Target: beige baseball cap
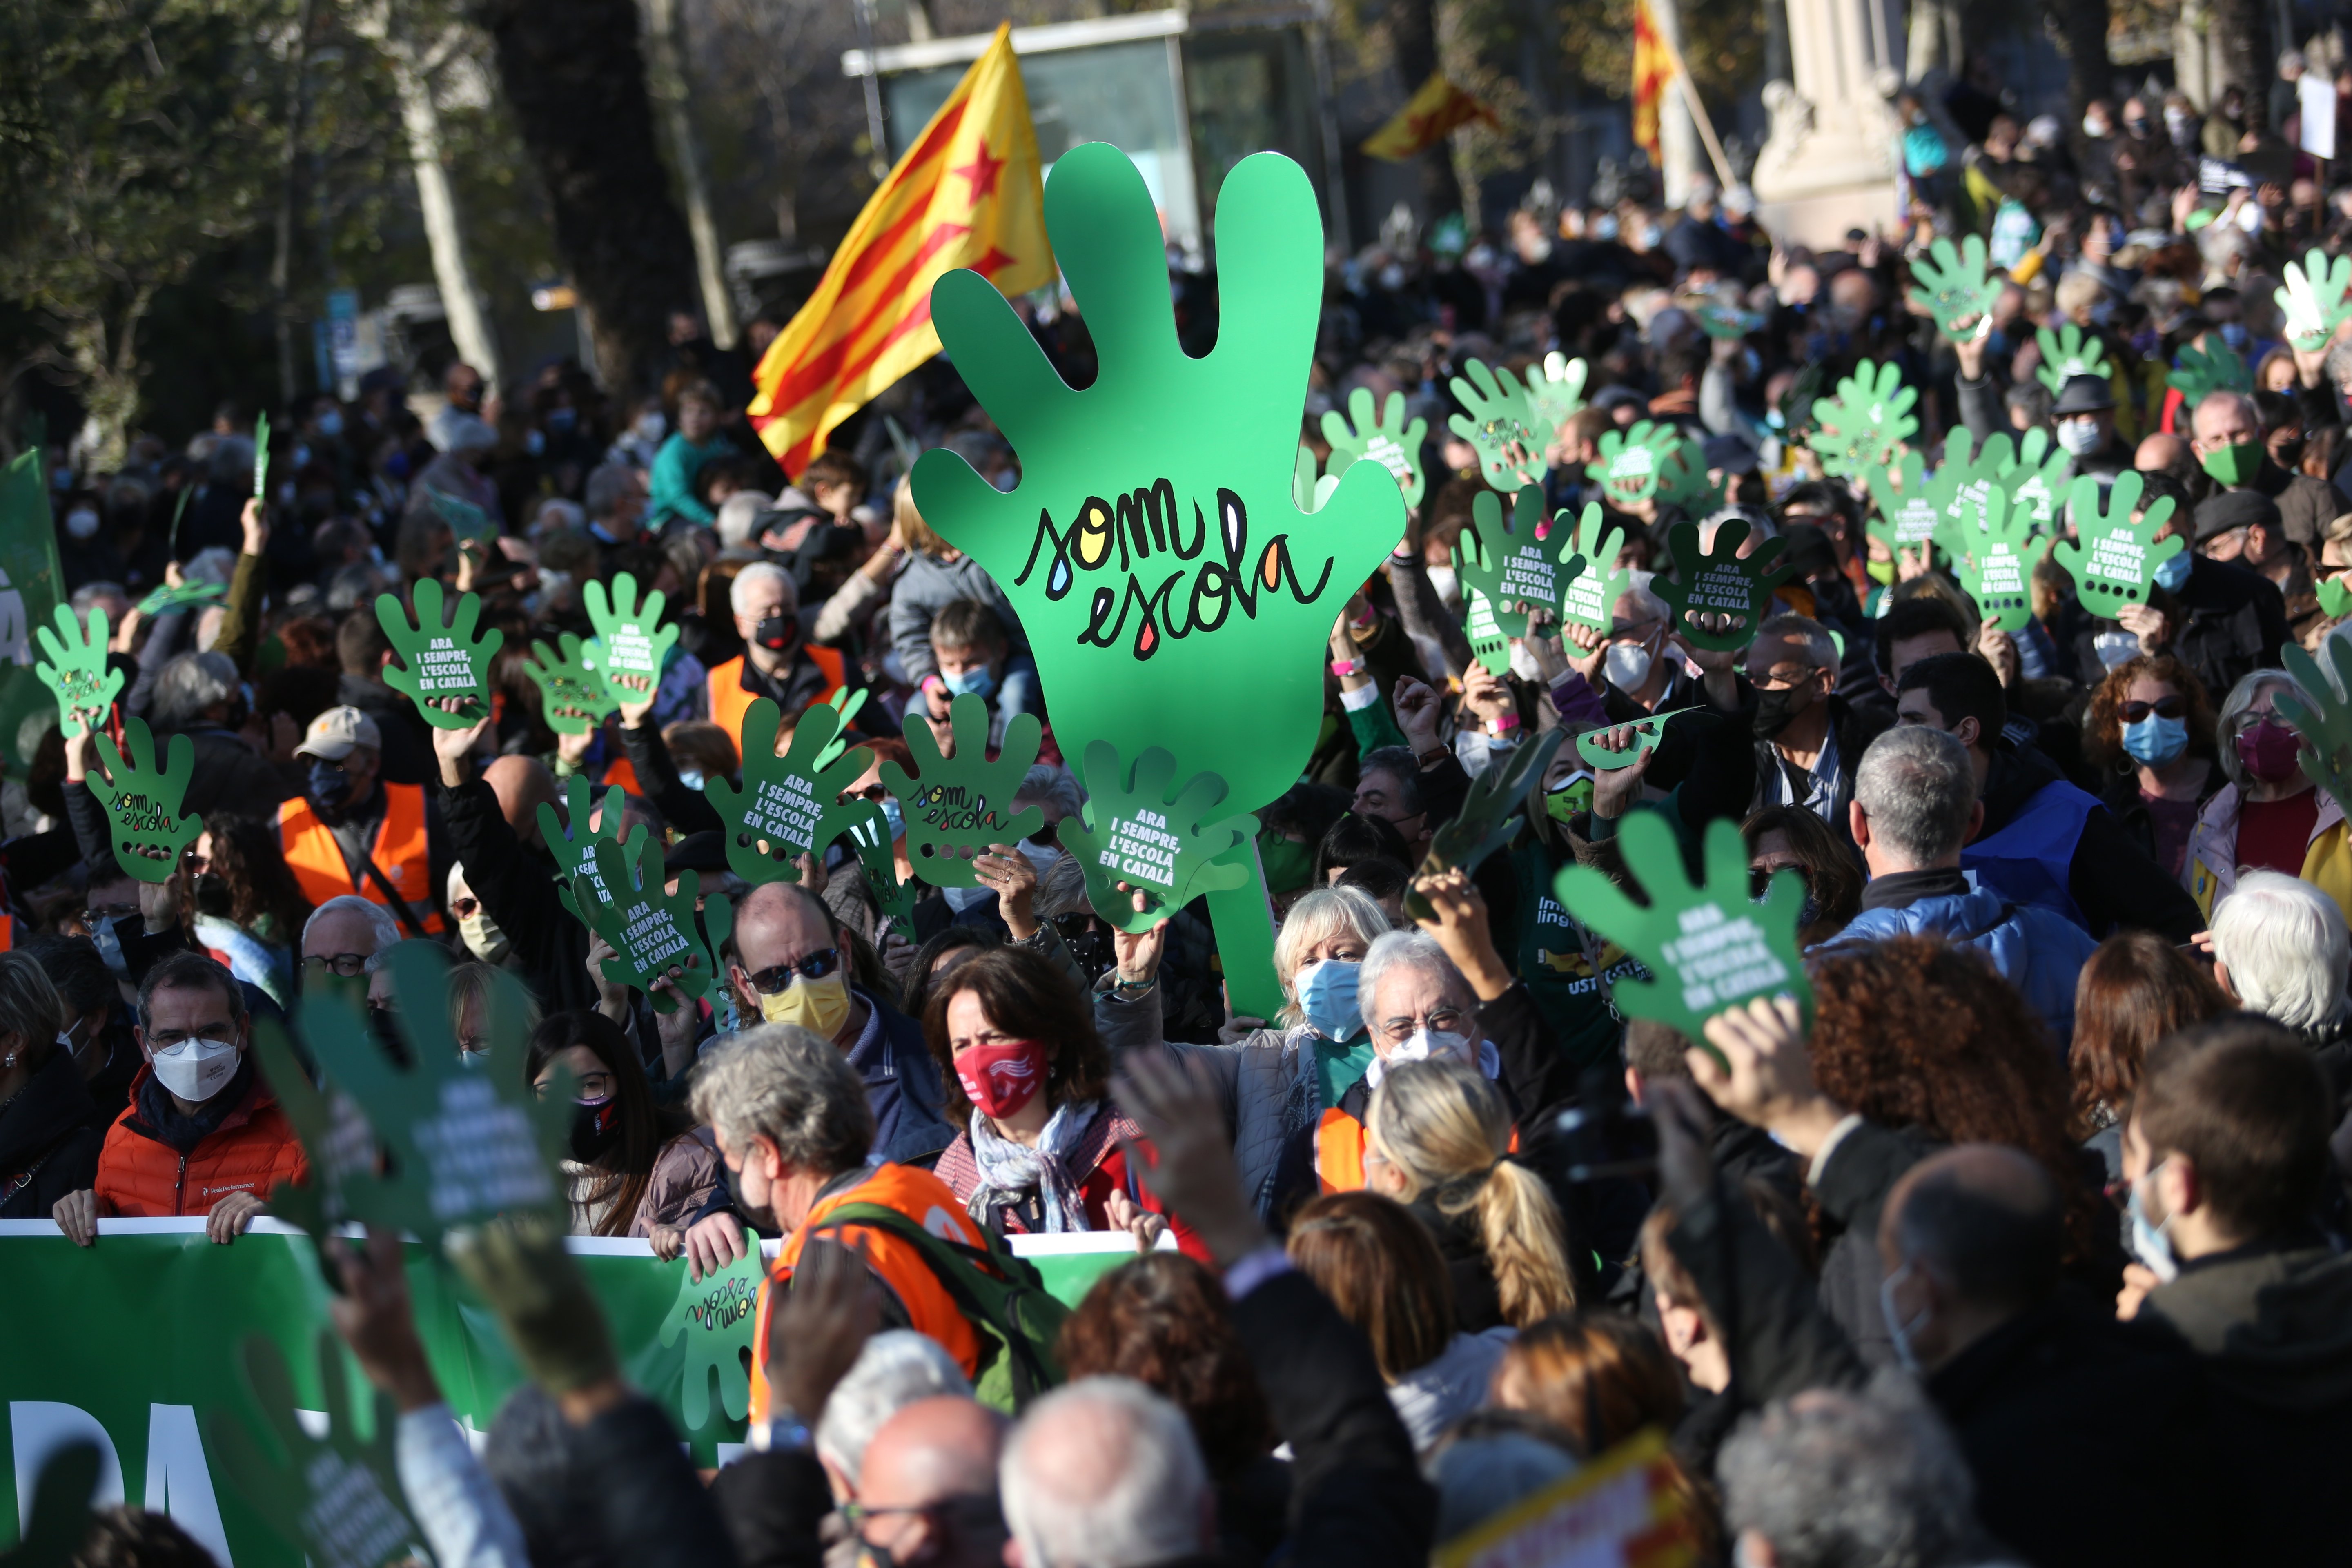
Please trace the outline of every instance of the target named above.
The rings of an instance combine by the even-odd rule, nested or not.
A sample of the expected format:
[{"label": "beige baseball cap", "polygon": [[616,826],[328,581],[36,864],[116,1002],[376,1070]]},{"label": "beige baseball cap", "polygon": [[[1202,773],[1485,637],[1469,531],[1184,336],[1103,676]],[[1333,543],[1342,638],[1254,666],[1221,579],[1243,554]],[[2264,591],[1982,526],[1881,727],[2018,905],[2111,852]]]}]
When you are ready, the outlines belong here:
[{"label": "beige baseball cap", "polygon": [[375,722],[356,707],[341,706],[322,711],[311,721],[300,744],[296,749],[297,754],[329,761],[341,761],[359,746],[380,752],[382,747],[381,732]]}]

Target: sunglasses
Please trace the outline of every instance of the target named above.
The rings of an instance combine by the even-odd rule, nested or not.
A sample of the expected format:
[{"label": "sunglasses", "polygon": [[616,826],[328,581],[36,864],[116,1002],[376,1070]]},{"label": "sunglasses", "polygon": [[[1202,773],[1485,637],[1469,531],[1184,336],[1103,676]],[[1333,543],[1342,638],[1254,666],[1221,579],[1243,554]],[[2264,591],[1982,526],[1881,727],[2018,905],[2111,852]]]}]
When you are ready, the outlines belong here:
[{"label": "sunglasses", "polygon": [[1790,870],[1798,875],[1801,880],[1805,882],[1810,893],[1810,881],[1801,869],[1795,867],[1755,868],[1750,870],[1751,900],[1760,900],[1767,896],[1772,878],[1780,870]]},{"label": "sunglasses", "polygon": [[840,967],[841,960],[837,949],[828,948],[807,954],[796,963],[781,963],[751,974],[749,978],[754,990],[763,994],[778,994],[787,989],[796,976],[813,982],[819,982],[830,976]]},{"label": "sunglasses", "polygon": [[2140,723],[2152,714],[2166,718],[2176,719],[2187,717],[2189,706],[2184,697],[2177,694],[2160,699],[2154,702],[2128,700],[2121,704],[2119,710],[2122,719],[2128,723]]}]

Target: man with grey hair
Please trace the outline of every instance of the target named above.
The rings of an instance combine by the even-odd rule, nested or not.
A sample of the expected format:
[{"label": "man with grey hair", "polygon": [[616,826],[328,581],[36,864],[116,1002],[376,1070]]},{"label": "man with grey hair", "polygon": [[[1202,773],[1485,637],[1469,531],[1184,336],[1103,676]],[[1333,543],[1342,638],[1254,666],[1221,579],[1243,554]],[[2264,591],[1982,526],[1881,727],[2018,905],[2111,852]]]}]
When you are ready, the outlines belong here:
[{"label": "man with grey hair", "polygon": [[1003,1508],[1023,1568],[1151,1568],[1212,1553],[1215,1545],[1214,1501],[1206,1468],[1188,1421],[1173,1405],[1139,1382],[1118,1375],[1081,1379],[1034,1403],[1006,1447],[999,1472]]},{"label": "man with grey hair", "polygon": [[[2343,509],[2343,499],[2329,481],[2286,470],[2270,458],[2259,410],[2250,395],[2227,388],[2211,391],[2197,405],[2191,418],[2192,449],[2204,471],[2215,480],[2220,491],[2250,490],[2266,497],[2277,507],[2287,538],[2316,560],[2328,524]],[[2326,360],[2298,353],[2298,369],[2313,360],[2305,384],[2316,387]]]},{"label": "man with grey hair", "polygon": [[185,813],[210,817],[224,812],[250,815],[273,806],[299,790],[240,733],[250,715],[247,691],[235,661],[224,653],[207,651],[181,654],[162,666],[151,694],[147,718],[156,733],[159,755],[172,734],[186,734],[192,742],[194,765],[182,806]]},{"label": "man with grey hair", "polygon": [[1880,736],[1862,757],[1847,826],[1871,872],[1859,915],[1838,936],[1816,950],[1832,952],[1896,936],[1935,936],[1980,950],[2047,1023],[2062,1047],[2071,1040],[2077,975],[2096,945],[2083,928],[2053,910],[2010,901],[1961,869],[1961,850],[1980,829],[1984,815],[1968,748],[1948,731],[1905,724]]},{"label": "man with grey hair", "polygon": [[1747,679],[1755,694],[1748,724],[1755,742],[1757,782],[1749,810],[1780,805],[1802,808],[1843,834],[1860,759],[1885,723],[1850,704],[1837,690],[1841,658],[1836,642],[1818,621],[1796,614],[1780,614],[1764,620],[1746,655]]},{"label": "man with grey hair", "polygon": [[[745,567],[733,578],[729,597],[745,653],[710,669],[708,681],[708,716],[740,742],[744,716],[754,700],[764,696],[777,702],[785,714],[793,715],[845,689],[862,685],[856,666],[838,650],[805,640],[797,588],[791,574],[772,562],[760,561]],[[645,725],[653,694],[648,691],[643,702],[624,701],[621,715],[625,726],[635,729]]]}]

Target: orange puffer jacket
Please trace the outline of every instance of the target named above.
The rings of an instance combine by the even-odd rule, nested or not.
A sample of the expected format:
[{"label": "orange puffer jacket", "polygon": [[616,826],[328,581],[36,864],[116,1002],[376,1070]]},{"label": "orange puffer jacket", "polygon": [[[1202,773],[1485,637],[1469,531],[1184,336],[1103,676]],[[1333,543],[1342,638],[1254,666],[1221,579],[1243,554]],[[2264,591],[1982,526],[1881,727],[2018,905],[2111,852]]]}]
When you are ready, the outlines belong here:
[{"label": "orange puffer jacket", "polygon": [[152,1073],[144,1066],[131,1086],[130,1104],[108,1131],[94,1185],[100,1215],[127,1217],[203,1216],[225,1195],[246,1191],[265,1198],[278,1181],[304,1183],[310,1172],[299,1142],[257,1071],[252,1074],[242,1102],[186,1156],[154,1136],[140,1112],[142,1092]]}]

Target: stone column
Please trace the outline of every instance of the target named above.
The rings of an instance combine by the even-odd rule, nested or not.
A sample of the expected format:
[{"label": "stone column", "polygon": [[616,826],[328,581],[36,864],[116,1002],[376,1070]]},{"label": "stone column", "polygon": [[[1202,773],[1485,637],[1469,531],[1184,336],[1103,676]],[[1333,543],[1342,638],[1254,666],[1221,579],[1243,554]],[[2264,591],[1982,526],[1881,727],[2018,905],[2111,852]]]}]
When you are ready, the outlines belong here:
[{"label": "stone column", "polygon": [[1848,227],[1882,228],[1894,223],[1897,121],[1888,100],[1902,82],[1905,48],[1900,8],[1891,0],[1787,0],[1793,82],[1773,81],[1763,89],[1771,126],[1752,176],[1760,220],[1774,236],[1820,247],[1838,244]]}]

